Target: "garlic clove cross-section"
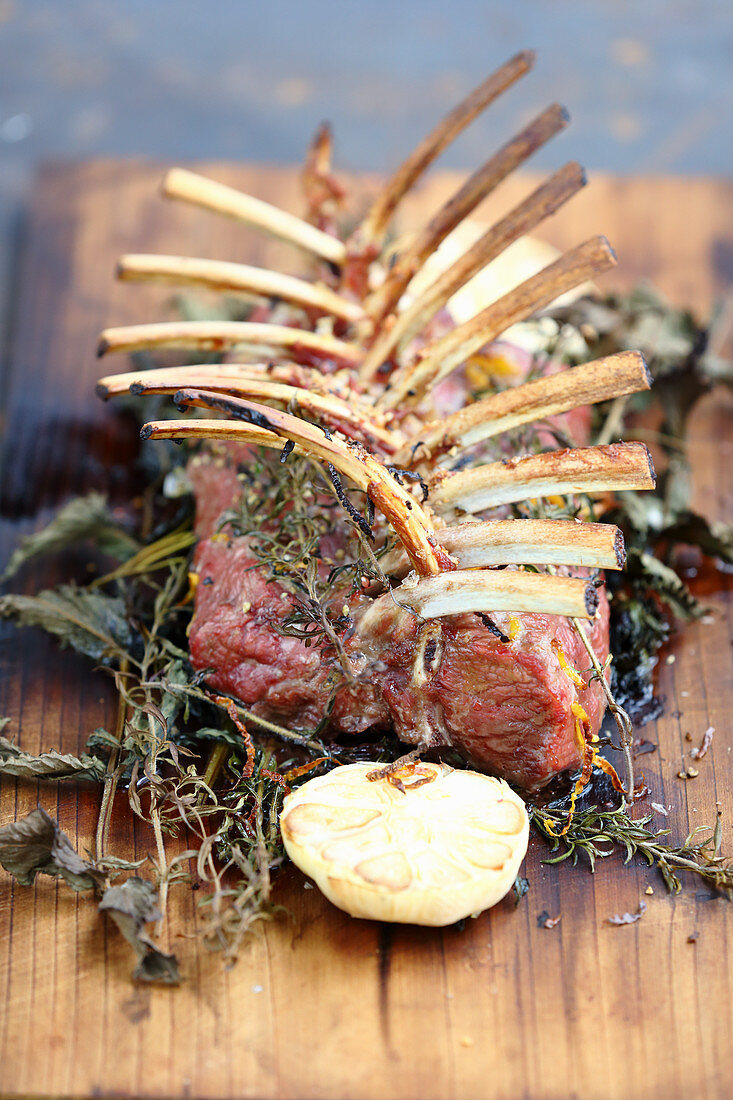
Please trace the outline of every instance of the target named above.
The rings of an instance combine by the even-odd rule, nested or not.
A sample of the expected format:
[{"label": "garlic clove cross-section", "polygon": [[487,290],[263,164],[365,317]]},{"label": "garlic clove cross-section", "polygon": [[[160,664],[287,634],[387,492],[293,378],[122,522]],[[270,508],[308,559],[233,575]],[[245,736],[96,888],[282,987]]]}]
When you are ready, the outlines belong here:
[{"label": "garlic clove cross-section", "polygon": [[338,767],[324,776],[308,781],[285,798],[280,821],[285,848],[292,861],[311,878],[332,903],[356,918],[443,927],[495,905],[511,888],[527,849],[529,822],[524,803],[505,782],[476,772],[455,770],[443,763],[410,763],[387,776],[370,780],[374,764],[359,763]]}]

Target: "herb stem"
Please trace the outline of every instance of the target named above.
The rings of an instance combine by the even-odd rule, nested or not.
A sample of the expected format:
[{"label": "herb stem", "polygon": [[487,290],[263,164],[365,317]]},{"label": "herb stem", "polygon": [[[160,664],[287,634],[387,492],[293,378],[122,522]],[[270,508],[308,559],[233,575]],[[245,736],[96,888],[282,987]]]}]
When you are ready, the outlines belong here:
[{"label": "herb stem", "polygon": [[[114,734],[114,738],[117,743],[116,747],[112,749],[108,761],[96,831],[95,848],[96,860],[100,861],[106,853],[113,805],[119,778],[119,763],[120,747],[124,731],[127,714],[127,701],[125,691],[119,691],[117,713]],[[128,673],[129,661],[126,657],[121,660],[118,676],[123,677]]]},{"label": "herb stem", "polygon": [[603,445],[608,444],[618,437],[623,425],[625,411],[628,403],[628,395],[622,395],[614,399],[602,428],[598,435],[596,442],[599,445]]},{"label": "herb stem", "polygon": [[211,788],[221,768],[229,755],[230,749],[227,744],[218,743],[213,746],[209,757],[203,781],[207,788]]}]

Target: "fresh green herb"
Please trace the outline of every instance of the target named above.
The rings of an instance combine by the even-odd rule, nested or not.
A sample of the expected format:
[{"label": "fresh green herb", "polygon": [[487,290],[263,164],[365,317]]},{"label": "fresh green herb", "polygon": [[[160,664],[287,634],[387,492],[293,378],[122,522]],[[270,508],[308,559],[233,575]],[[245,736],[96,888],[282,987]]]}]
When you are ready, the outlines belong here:
[{"label": "fresh green herb", "polygon": [[322,551],[322,544],[334,534],[335,518],[340,506],[318,464],[304,456],[292,456],[286,466],[265,453],[257,460],[239,469],[243,488],[236,506],[221,517],[219,528],[249,539],[249,546],[266,578],[276,583],[291,595],[294,606],[284,619],[273,626],[277,632],[303,641],[306,646],[318,645],[335,654],[343,678],[352,679],[352,669],[340,638],[350,622],[345,600],[351,593],[360,590],[361,577],[377,578],[378,564],[354,551],[354,535],[349,531],[339,564]]}]

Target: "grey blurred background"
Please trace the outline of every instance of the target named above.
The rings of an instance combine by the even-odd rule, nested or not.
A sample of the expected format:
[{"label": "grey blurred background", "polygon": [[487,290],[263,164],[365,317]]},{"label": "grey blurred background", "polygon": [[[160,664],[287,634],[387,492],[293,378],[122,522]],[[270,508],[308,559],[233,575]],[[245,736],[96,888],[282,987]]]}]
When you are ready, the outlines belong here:
[{"label": "grey blurred background", "polygon": [[[589,168],[621,172],[731,173],[733,96],[733,0],[390,0],[207,0],[0,0],[0,231],[8,228],[28,189],[35,164],[46,159],[136,154],[162,159],[229,158],[296,164],[314,127],[326,117],[335,125],[338,164],[355,169],[387,170],[467,90],[517,49],[532,46],[540,52],[536,69],[467,131],[440,163],[457,169],[476,165],[488,149],[539,108],[557,98],[569,108],[574,124],[561,139],[569,156],[578,156]],[[533,160],[536,168],[557,163],[557,146]]]}]

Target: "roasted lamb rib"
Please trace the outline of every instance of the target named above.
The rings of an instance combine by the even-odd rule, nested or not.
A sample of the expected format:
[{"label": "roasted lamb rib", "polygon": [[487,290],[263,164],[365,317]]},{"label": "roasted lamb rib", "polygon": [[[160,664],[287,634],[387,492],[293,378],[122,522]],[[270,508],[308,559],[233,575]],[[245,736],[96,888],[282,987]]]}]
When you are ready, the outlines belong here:
[{"label": "roasted lamb rib", "polygon": [[[105,330],[98,353],[179,347],[221,352],[224,362],[119,374],[99,380],[100,395],[169,393],[182,410],[212,410],[224,416],[190,416],[147,424],[143,438],[203,439],[205,444],[188,465],[197,502],[196,603],[190,635],[191,660],[214,690],[235,696],[261,719],[307,731],[328,715],[328,730],[338,738],[391,727],[409,745],[454,747],[475,764],[531,790],[586,760],[605,711],[604,684],[586,675],[589,648],[603,667],[608,655],[608,606],[600,571],[624,566],[623,540],[615,527],[565,518],[515,518],[523,502],[653,487],[654,475],[647,449],[638,443],[547,449],[554,424],[583,444],[584,407],[649,388],[650,378],[641,354],[628,352],[567,369],[535,362],[534,377],[474,401],[469,369],[507,329],[614,264],[616,258],[604,237],[593,237],[457,325],[445,310],[455,292],[514,241],[529,232],[585,185],[584,171],[574,162],[566,165],[491,228],[425,289],[411,295],[411,284],[440,244],[509,173],[566,124],[567,115],[557,104],[545,111],[474,173],[419,232],[393,250],[384,245],[393,214],[406,193],[447,144],[482,110],[531,67],[533,56],[522,52],[502,67],[453,110],[402,164],[349,238],[339,236],[336,215],[343,193],[330,172],[330,134],[322,127],[309,153],[304,175],[310,220],[305,221],[246,194],[178,168],[167,175],[163,194],[213,210],[276,235],[309,254],[315,266],[310,280],[231,263],[171,256],[125,255],[118,266],[120,278],[208,287],[244,295],[260,303],[247,321],[171,322]],[[291,554],[291,580],[263,560],[262,541],[275,545],[294,514],[292,499],[272,509],[265,470],[282,471],[281,462],[321,465],[305,504],[315,534],[305,552]],[[310,587],[330,581],[317,645],[307,631],[282,630],[312,598]],[[255,534],[232,521],[245,496],[250,515],[258,493],[267,515]],[[330,568],[353,552],[355,533],[371,567],[361,576]],[[540,423],[529,454],[517,455],[509,448],[518,431]]]}]

